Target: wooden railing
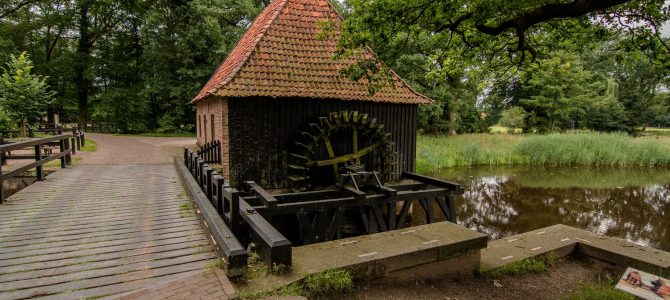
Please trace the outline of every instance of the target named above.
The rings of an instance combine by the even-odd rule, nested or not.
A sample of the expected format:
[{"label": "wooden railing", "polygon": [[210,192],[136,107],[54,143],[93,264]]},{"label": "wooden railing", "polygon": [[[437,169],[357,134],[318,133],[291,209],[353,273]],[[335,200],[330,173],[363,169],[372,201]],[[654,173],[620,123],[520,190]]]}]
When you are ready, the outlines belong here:
[{"label": "wooden railing", "polygon": [[221,164],[221,141],[213,141],[208,143],[207,143],[201,148],[196,152],[197,156],[201,157],[205,163]]},{"label": "wooden railing", "polygon": [[[41,133],[51,135],[60,135],[70,133],[72,134],[72,137],[76,139],[72,145],[76,147],[76,151],[81,149],[79,148],[85,146],[85,133],[76,128],[51,128],[37,129],[29,128],[26,132],[29,138],[35,138],[37,133]],[[16,137],[20,136],[22,132],[17,130],[13,130],[9,131],[0,131],[2,135],[0,138],[0,144],[7,144],[3,141],[7,138]]]},{"label": "wooden railing", "polygon": [[[56,159],[60,159],[61,169],[71,164],[71,156],[76,150],[72,146],[76,139],[71,134],[62,134],[49,137],[32,139],[0,145],[0,156],[4,159],[34,159],[34,162],[28,164],[2,174],[2,164],[0,164],[0,204],[4,203],[4,196],[3,185],[4,181],[17,176],[33,169],[36,169],[36,176],[38,181],[44,179],[43,165]],[[10,151],[16,151],[34,148],[34,155],[25,156],[9,155]],[[56,144],[60,150],[58,153],[44,156],[42,150],[47,146],[51,146]]]}]

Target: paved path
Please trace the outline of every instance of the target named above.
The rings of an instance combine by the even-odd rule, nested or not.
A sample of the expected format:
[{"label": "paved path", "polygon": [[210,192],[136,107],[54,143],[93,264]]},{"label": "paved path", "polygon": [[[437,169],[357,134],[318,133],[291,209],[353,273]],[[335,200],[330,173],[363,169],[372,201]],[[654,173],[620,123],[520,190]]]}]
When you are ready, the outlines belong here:
[{"label": "paved path", "polygon": [[19,299],[42,296],[47,299],[75,299],[108,296],[127,292],[201,273],[214,261],[215,257],[197,217],[190,210],[190,203],[182,188],[174,167],[169,161],[174,153],[178,153],[181,145],[189,143],[194,139],[145,138],[92,135],[88,137],[97,140],[99,151],[85,154],[81,165],[61,170],[47,177],[46,181],[36,183],[10,197],[6,204],[0,205],[0,299]]}]

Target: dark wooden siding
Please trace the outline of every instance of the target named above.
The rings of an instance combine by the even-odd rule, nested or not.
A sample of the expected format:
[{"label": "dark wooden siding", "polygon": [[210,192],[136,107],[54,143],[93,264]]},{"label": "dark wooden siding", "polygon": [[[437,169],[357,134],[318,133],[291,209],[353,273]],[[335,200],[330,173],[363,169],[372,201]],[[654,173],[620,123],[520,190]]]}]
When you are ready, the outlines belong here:
[{"label": "dark wooden siding", "polygon": [[350,101],[313,99],[229,98],[228,106],[229,114],[231,180],[234,185],[246,180],[253,180],[268,188],[287,188],[286,160],[287,150],[297,130],[303,125],[331,112],[344,111],[357,111],[368,114],[372,118],[377,118],[378,122],[385,125],[385,130],[392,134],[392,139],[395,143],[398,155],[399,171],[414,171],[416,154],[417,106],[413,105]]}]

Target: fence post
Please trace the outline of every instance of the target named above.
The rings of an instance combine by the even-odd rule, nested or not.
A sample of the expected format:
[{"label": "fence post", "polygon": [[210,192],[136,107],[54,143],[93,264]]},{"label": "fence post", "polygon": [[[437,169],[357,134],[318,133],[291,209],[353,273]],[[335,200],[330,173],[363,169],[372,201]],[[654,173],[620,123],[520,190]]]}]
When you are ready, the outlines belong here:
[{"label": "fence post", "polygon": [[234,235],[238,236],[240,232],[240,223],[239,200],[240,196],[239,191],[233,188],[231,191],[230,208],[230,223],[231,230]]},{"label": "fence post", "polygon": [[217,173],[211,177],[214,179],[212,184],[215,186],[216,196],[216,201],[217,203],[215,205],[219,214],[219,215],[224,216],[224,213],[227,212],[226,201],[223,200],[224,196],[223,192],[223,188],[224,180],[222,176]]},{"label": "fence post", "polygon": [[[59,142],[59,147],[60,153],[61,153],[65,151],[65,143],[63,139],[60,139]],[[65,168],[66,166],[66,160],[65,156],[61,156],[63,157],[60,157],[61,164],[61,168]]]},{"label": "fence post", "polygon": [[[42,158],[41,145],[39,144],[34,146],[35,154],[35,161],[40,161]],[[42,165],[38,165],[36,168],[36,176],[38,181],[42,181],[44,179],[44,175]]]},{"label": "fence post", "polygon": [[[70,151],[71,152],[66,155],[66,162],[68,166],[71,166],[72,164],[72,158],[71,156],[72,152]],[[71,147],[69,138],[66,138],[64,139],[66,150],[71,150]]]},{"label": "fence post", "polygon": [[205,170],[206,186],[206,190],[207,196],[211,203],[212,199],[212,174],[214,170],[209,166],[207,166],[203,169]]},{"label": "fence post", "polygon": [[203,173],[203,169],[205,164],[202,158],[198,157],[197,160],[197,165],[196,169],[197,169],[196,173],[197,173],[196,177],[198,182],[201,187],[203,186],[203,177],[204,179]]},{"label": "fence post", "polygon": [[85,147],[85,133],[82,131],[80,131],[80,141],[81,147]]},{"label": "fence post", "polygon": [[34,135],[34,131],[32,127],[29,127],[28,130],[29,138],[33,138],[35,137]]},{"label": "fence post", "polygon": [[[2,165],[0,162],[0,203],[1,205],[4,201],[4,187],[3,189],[4,183],[2,177]],[[5,155],[4,150],[1,150],[2,158]]]},{"label": "fence post", "polygon": [[75,141],[77,151],[81,150],[81,144],[80,135],[79,131],[75,129],[74,131],[73,129],[73,137]]},{"label": "fence post", "polygon": [[183,152],[183,158],[184,162],[188,169],[188,157],[189,149],[186,147],[184,147]]},{"label": "fence post", "polygon": [[76,142],[76,138],[72,137],[67,139],[70,140],[72,144],[70,147],[72,150],[71,154],[76,154],[76,148],[75,146]]}]

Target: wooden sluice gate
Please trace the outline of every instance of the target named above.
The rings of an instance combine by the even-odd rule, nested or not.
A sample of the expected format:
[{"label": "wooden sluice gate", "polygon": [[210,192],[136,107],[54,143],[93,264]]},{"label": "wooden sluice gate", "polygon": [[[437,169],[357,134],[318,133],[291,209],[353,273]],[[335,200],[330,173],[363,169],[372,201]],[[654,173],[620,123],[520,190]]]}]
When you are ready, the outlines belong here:
[{"label": "wooden sluice gate", "polygon": [[[239,276],[245,272],[247,261],[247,251],[251,244],[266,265],[274,269],[290,268],[292,264],[292,247],[312,244],[411,227],[413,223],[411,219],[412,210],[420,209],[429,225],[440,220],[456,223],[454,196],[464,193],[461,185],[408,172],[401,173],[399,183],[382,184],[376,172],[347,170],[340,177],[340,182],[330,189],[273,194],[251,180],[244,183],[240,190],[231,187],[225,179],[192,150],[185,149],[183,166],[192,176],[191,180],[203,196],[198,205],[200,214],[204,217],[221,256],[226,263],[226,269],[229,276]],[[221,221],[206,220],[219,217]]]}]

